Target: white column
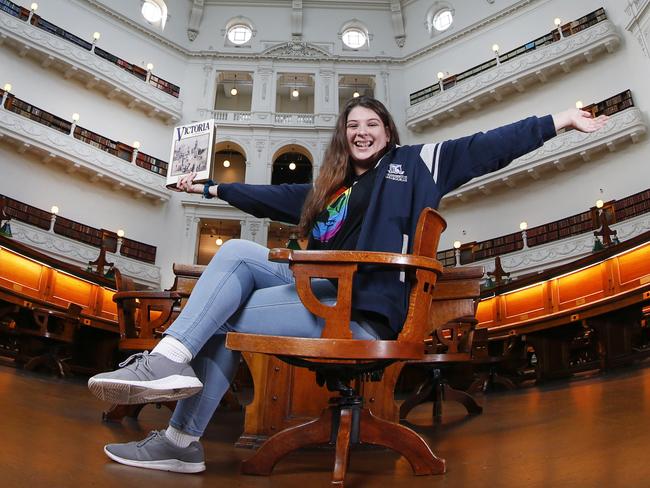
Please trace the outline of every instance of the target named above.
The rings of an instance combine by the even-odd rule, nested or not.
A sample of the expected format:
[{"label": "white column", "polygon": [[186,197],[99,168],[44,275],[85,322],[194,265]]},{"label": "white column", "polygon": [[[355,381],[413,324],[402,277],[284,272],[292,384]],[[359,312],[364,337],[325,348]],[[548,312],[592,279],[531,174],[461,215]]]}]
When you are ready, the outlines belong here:
[{"label": "white column", "polygon": [[375,94],[374,92],[375,98],[384,103],[386,106],[390,106],[389,94],[390,90],[389,80],[390,74],[387,69],[382,69],[378,74],[376,79]]},{"label": "white column", "polygon": [[271,63],[269,63],[258,66],[254,73],[252,101],[251,102],[251,111],[254,113],[255,121],[266,121],[270,123],[268,119],[275,108],[275,97],[276,79],[275,72]]},{"label": "white column", "polygon": [[338,86],[337,82],[337,78],[333,67],[323,67],[317,71],[315,79],[315,88],[314,111],[316,115],[332,115],[337,113]]},{"label": "white column", "polygon": [[269,222],[265,219],[258,219],[248,215],[244,220],[240,221],[241,227],[241,238],[255,242],[266,247],[268,238],[268,232]]}]

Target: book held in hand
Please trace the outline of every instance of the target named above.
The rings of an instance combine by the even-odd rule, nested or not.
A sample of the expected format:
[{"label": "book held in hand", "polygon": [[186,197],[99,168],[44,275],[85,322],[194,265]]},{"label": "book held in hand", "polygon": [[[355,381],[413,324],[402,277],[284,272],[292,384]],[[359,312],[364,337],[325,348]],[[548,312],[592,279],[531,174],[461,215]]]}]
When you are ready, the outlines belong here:
[{"label": "book held in hand", "polygon": [[215,124],[214,119],[211,119],[174,127],[166,184],[168,188],[174,188],[181,177],[192,172],[198,173],[193,182],[200,183],[210,178]]}]

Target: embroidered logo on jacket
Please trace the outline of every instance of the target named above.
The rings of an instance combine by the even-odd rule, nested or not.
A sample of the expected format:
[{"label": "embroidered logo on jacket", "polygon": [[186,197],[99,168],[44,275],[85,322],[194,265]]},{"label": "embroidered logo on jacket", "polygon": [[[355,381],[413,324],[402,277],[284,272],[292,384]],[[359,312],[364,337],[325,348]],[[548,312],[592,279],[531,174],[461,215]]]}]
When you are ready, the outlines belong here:
[{"label": "embroidered logo on jacket", "polygon": [[402,164],[390,163],[386,177],[388,179],[389,179],[401,182],[407,182],[407,177],[404,173],[406,172],[402,168]]}]

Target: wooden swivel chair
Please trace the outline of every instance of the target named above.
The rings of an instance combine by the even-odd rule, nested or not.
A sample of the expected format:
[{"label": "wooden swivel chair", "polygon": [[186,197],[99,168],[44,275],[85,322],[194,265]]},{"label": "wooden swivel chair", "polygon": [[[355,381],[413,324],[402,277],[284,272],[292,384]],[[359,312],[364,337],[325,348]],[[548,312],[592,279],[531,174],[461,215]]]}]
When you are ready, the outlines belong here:
[{"label": "wooden swivel chair", "polygon": [[[416,475],[440,474],[445,472],[445,461],[435,456],[425,441],[414,431],[402,425],[375,417],[365,405],[359,390],[360,378],[379,380],[385,367],[397,361],[420,359],[424,356],[423,340],[430,334],[428,317],[434,286],[443,267],[435,258],[440,235],[446,224],[435,210],[425,208],[419,219],[411,255],[376,252],[350,251],[294,251],[287,249],[273,249],[268,256],[273,261],[288,262],[295,276],[298,294],[307,309],[326,320],[321,337],[316,339],[236,333],[227,333],[226,346],[234,350],[275,355],[288,363],[314,370],[318,383],[339,394],[330,400],[330,407],[324,410],[320,418],[284,430],[270,437],[253,456],[242,464],[243,474],[268,475],[279,460],[287,454],[306,445],[332,443],[336,445],[332,485],[343,486],[348,463],[350,445],[354,443],[379,445],[391,448],[407,458]],[[359,265],[381,266],[405,271],[411,283],[411,289],[407,317],[402,330],[396,340],[353,340],[349,327],[352,297],[352,279]],[[328,278],[338,280],[337,303],[332,306],[323,305],[314,295],[310,285],[311,278]]]}]

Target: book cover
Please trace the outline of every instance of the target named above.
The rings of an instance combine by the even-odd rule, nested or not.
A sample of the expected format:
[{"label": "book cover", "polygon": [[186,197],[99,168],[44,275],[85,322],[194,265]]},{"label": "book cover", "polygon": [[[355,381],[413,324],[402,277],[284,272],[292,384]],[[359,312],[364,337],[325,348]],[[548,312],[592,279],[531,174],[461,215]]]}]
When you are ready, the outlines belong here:
[{"label": "book cover", "polygon": [[174,127],[166,183],[168,187],[174,187],[181,177],[192,172],[196,172],[197,176],[194,181],[199,183],[210,179],[215,124],[213,119],[201,121]]}]

